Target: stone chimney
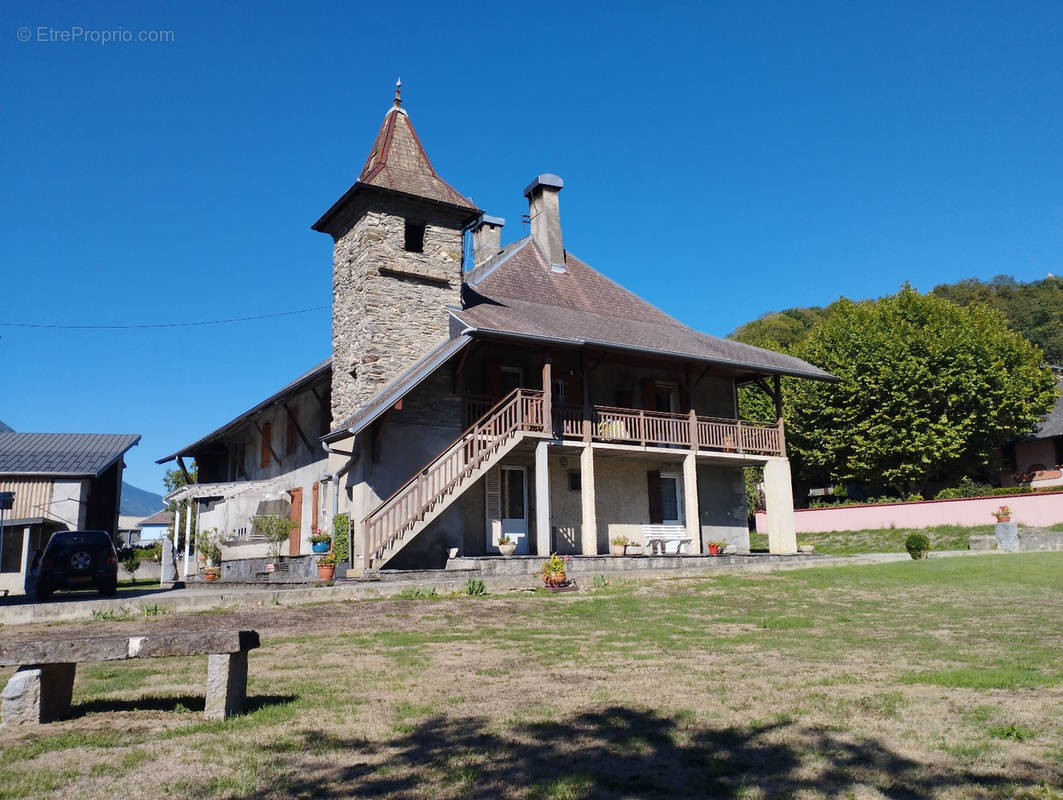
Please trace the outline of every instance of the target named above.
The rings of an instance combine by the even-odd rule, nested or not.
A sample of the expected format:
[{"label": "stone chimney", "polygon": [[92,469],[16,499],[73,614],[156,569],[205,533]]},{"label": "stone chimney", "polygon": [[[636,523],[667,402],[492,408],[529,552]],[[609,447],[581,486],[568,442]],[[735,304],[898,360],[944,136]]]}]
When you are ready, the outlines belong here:
[{"label": "stone chimney", "polygon": [[526,187],[524,194],[528,199],[531,234],[545,254],[555,272],[564,272],[566,263],[562,237],[559,206],[559,192],[563,186],[563,180],[555,174],[541,174]]},{"label": "stone chimney", "polygon": [[472,244],[474,269],[484,263],[501,251],[501,230],[505,223],[505,219],[483,214],[472,227]]}]

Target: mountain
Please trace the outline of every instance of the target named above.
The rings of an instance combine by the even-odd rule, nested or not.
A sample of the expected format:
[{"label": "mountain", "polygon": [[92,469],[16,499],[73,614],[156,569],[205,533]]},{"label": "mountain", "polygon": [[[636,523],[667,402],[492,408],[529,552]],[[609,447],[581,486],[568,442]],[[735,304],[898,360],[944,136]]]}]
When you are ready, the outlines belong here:
[{"label": "mountain", "polygon": [[137,488],[123,481],[120,508],[120,514],[132,516],[148,516],[165,508],[166,504],[161,495]]}]

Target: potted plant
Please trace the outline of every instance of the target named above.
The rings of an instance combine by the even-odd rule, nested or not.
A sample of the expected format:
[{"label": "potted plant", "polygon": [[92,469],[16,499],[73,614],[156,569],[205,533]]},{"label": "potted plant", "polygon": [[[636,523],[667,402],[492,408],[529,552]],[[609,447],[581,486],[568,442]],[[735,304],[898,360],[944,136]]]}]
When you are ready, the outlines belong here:
[{"label": "potted plant", "polygon": [[990,513],[996,518],[998,523],[1006,523],[1011,521],[1011,513],[1010,509],[1007,505],[1003,505],[997,510]]},{"label": "potted plant", "polygon": [[729,543],[726,541],[709,541],[707,544],[708,551],[710,555],[723,555],[725,550]]},{"label": "potted plant", "polygon": [[798,549],[799,553],[809,554],[813,553],[815,547],[814,543],[808,542],[798,542]]},{"label": "potted plant", "polygon": [[218,580],[220,576],[220,567],[214,565],[205,567],[203,574],[204,580],[208,582],[213,582]]},{"label": "potted plant", "polygon": [[628,545],[631,543],[627,536],[618,536],[610,539],[610,543],[612,546],[612,556],[624,556]]},{"label": "potted plant", "polygon": [[546,587],[558,588],[567,584],[567,578],[566,569],[571,560],[570,556],[561,556],[555,553],[548,560],[544,561],[541,567],[541,571]]},{"label": "potted plant", "polygon": [[329,552],[331,548],[331,537],[328,533],[324,533],[318,528],[312,528],[312,534],[309,539],[313,553],[317,554],[321,554]]},{"label": "potted plant", "polygon": [[627,554],[634,556],[642,555],[643,551],[643,544],[632,540],[629,540],[627,547]]},{"label": "potted plant", "polygon": [[507,534],[503,534],[498,540],[497,546],[501,555],[507,558],[511,557],[514,555],[517,545],[515,541]]},{"label": "potted plant", "polygon": [[321,580],[333,580],[335,572],[336,558],[334,552],[328,552],[318,557],[317,564],[318,578]]}]

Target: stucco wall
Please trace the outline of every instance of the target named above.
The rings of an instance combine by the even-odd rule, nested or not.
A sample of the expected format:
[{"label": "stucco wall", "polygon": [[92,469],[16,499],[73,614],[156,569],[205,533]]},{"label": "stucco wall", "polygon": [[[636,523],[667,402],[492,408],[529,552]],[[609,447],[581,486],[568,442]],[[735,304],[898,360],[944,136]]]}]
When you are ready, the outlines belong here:
[{"label": "stucco wall", "polygon": [[[797,509],[794,514],[796,533],[806,533],[891,528],[919,528],[946,525],[974,526],[992,524],[994,520],[990,513],[1005,504],[1011,509],[1014,521],[1025,526],[1046,527],[1063,522],[1063,492],[1052,492],[1000,497],[926,501],[914,503],[879,504],[860,506],[845,506],[827,509]],[[756,517],[757,533],[767,533],[766,516],[759,512]]]}]

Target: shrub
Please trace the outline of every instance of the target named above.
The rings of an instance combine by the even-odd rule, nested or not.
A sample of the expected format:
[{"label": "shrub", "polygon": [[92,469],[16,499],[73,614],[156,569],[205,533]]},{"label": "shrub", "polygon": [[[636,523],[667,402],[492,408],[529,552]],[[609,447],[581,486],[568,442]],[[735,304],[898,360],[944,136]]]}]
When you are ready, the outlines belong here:
[{"label": "shrub", "polygon": [[912,559],[921,559],[926,557],[930,549],[930,541],[927,535],[923,533],[916,532],[909,534],[905,541],[905,547]]},{"label": "shrub", "polygon": [[481,597],[486,595],[487,593],[486,585],[483,579],[477,578],[469,578],[464,592],[469,596],[474,597]]},{"label": "shrub", "polygon": [[127,555],[121,562],[124,570],[129,574],[131,578],[142,563],[135,550]]}]

